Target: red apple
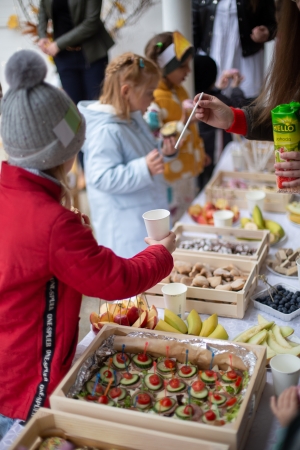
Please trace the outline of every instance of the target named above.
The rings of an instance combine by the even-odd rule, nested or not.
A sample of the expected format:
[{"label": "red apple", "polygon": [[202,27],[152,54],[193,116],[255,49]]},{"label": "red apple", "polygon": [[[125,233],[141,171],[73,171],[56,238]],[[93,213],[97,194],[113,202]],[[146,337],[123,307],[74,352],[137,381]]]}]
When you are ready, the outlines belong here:
[{"label": "red apple", "polygon": [[135,323],[132,325],[133,327],[142,328],[146,327],[147,322],[148,318],[148,310],[144,311],[143,312]]},{"label": "red apple", "polygon": [[91,324],[96,323],[98,323],[99,319],[99,315],[95,312],[92,312],[90,315],[90,322]]},{"label": "red apple", "polygon": [[117,314],[116,316],[115,314],[113,321],[119,325],[130,326],[129,319],[128,321],[127,315],[123,314]]},{"label": "red apple", "polygon": [[158,317],[158,312],[155,306],[153,305],[152,305],[150,310],[148,312],[148,321],[154,317],[156,317],[154,316]]},{"label": "red apple", "polygon": [[103,314],[100,314],[98,321],[101,322],[113,322],[113,317],[112,313],[108,312],[104,312]]},{"label": "red apple", "polygon": [[156,326],[158,322],[158,318],[159,317],[155,316],[154,317],[147,321],[146,328],[150,329],[154,329]]},{"label": "red apple", "polygon": [[213,218],[213,216],[214,210],[208,210],[206,213],[206,219],[208,220]]},{"label": "red apple", "polygon": [[202,216],[198,216],[197,221],[199,224],[203,224],[207,225],[207,220],[201,215]]},{"label": "red apple", "polygon": [[93,323],[92,326],[92,330],[96,335],[100,330],[100,328],[99,328],[97,323]]},{"label": "red apple", "polygon": [[[127,317],[130,325],[133,325],[139,318],[140,314],[139,314],[139,310],[136,306],[132,306],[132,307],[128,309],[127,313]],[[140,311],[141,314],[143,312],[141,311]]]}]

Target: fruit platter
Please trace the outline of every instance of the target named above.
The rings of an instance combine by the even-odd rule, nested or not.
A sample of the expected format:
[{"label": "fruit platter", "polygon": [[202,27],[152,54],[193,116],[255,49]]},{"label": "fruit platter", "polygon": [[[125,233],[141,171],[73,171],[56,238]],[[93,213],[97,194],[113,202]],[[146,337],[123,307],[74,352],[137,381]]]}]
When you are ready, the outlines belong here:
[{"label": "fruit platter", "polygon": [[221,198],[216,200],[213,204],[212,202],[208,202],[203,206],[196,204],[191,205],[188,209],[188,213],[193,220],[198,223],[202,225],[214,225],[213,212],[220,210],[231,210],[234,214],[233,219],[233,223],[238,222],[240,214],[238,206],[230,206],[227,200]]},{"label": "fruit platter", "polygon": [[92,330],[97,334],[103,326],[108,323],[114,323],[125,326],[132,326],[138,328],[154,329],[158,322],[158,312],[154,304],[150,307],[147,301],[147,297],[144,295],[139,295],[133,299],[121,300],[115,303],[105,301],[101,306],[99,313],[93,312],[90,315],[90,322],[92,326]]},{"label": "fruit platter", "polygon": [[252,218],[242,217],[240,221],[242,228],[246,230],[270,230],[270,245],[274,245],[280,243],[286,238],[286,234],[284,230],[280,224],[272,220],[266,219],[263,216],[262,212],[257,204],[253,210],[252,214]]},{"label": "fruit platter", "polygon": [[259,323],[247,329],[234,338],[233,341],[238,342],[264,346],[267,350],[267,365],[271,358],[278,354],[292,354],[296,356],[300,355],[299,337],[293,336],[294,330],[291,326],[279,326],[275,321],[267,321],[262,315],[258,314],[257,318]]},{"label": "fruit platter", "polygon": [[[227,340],[228,336],[227,332],[223,326],[219,323],[217,314],[213,314],[202,322],[201,317],[194,309],[187,316],[186,322],[167,308],[164,309],[164,318],[159,320],[157,308],[154,305],[148,306],[146,295],[142,294],[134,299],[125,300],[115,303],[105,302],[100,308],[100,314],[93,312],[90,315],[90,320],[94,333],[97,334],[105,324],[109,323],[146,329],[152,329],[169,333],[169,332],[181,334],[185,334]],[[123,310],[123,315],[118,311]],[[122,317],[127,316],[127,321]],[[103,318],[108,320],[103,321]]]}]

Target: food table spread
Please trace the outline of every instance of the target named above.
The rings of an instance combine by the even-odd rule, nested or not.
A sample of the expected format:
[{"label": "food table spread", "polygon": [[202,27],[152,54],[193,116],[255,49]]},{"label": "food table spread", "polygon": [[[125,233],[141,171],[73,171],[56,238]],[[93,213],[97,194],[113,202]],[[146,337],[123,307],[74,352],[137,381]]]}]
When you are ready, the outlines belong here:
[{"label": "food table spread", "polygon": [[[276,441],[276,431],[280,426],[272,414],[269,406],[270,398],[273,393],[272,376],[269,370],[267,372],[267,382],[257,411],[254,420],[247,442],[245,446],[245,450],[266,450],[271,449]],[[226,329],[229,335],[229,339],[232,339],[240,333],[252,326],[257,324],[257,316],[260,311],[254,308],[251,301],[243,319],[219,317],[219,321]],[[290,223],[286,215],[282,213],[272,213],[268,212],[263,215],[280,223],[286,232],[286,237],[285,241],[271,248],[270,254],[274,254],[280,246],[295,248],[299,247],[298,238],[298,231],[296,227]],[[298,279],[287,279],[269,272],[265,263],[262,267],[261,272],[267,275],[268,281],[272,284],[284,283],[292,286],[298,290],[299,284]],[[214,172],[225,170],[229,171],[233,170],[229,144],[225,150]],[[295,330],[294,334],[300,337],[300,324],[297,318],[289,322],[285,322],[276,318],[276,324],[284,326],[289,325]],[[78,356],[86,348],[94,337],[92,330],[78,346]],[[205,193],[203,191],[195,198],[194,203],[198,203],[202,205],[205,203]],[[195,224],[187,212],[185,213],[180,221],[184,223]],[[265,318],[271,321],[275,318],[265,313],[262,313]],[[265,288],[265,285],[259,282],[257,292]],[[247,211],[241,209],[241,216],[248,215]],[[159,309],[159,318],[163,318],[163,311]],[[201,314],[202,320],[206,318],[206,315]]]},{"label": "food table spread", "polygon": [[[253,450],[254,448],[264,450],[272,449],[273,445],[276,441],[276,431],[279,427],[279,425],[271,413],[269,406],[269,401],[270,397],[273,393],[272,378],[270,371],[267,371],[267,382],[250,431],[249,437],[245,446],[245,450]],[[243,319],[219,317],[219,321],[226,329],[229,335],[230,340],[250,327],[257,324],[257,315],[260,311],[254,308],[254,307],[251,301]],[[286,215],[281,213],[274,213],[266,212],[265,216],[280,223],[286,232],[286,240],[282,244],[283,247],[290,247],[295,249],[299,246],[298,241],[298,231],[296,227],[290,223]],[[293,278],[289,279],[269,273],[265,263],[261,269],[261,273],[266,274],[271,284],[286,283],[298,289],[299,285],[298,279]],[[233,170],[229,144],[225,150],[215,170],[215,173],[222,170],[228,171]],[[75,360],[80,356],[93,340],[96,336],[92,330],[78,345],[75,357]],[[294,334],[300,337],[300,324],[297,318],[290,322],[286,322],[276,319],[277,325],[289,325],[295,330]],[[205,203],[205,194],[202,192],[195,198],[194,203],[198,203],[202,205]],[[9,437],[0,443],[0,450],[6,450],[11,442]],[[194,223],[186,212],[180,221],[184,223]],[[270,321],[275,319],[270,315],[263,313],[263,316]],[[272,247],[270,253],[275,253],[281,245]],[[263,290],[266,286],[259,282],[259,286],[256,290]],[[248,215],[247,211],[241,209],[241,216]],[[163,310],[159,310],[159,317],[163,319]],[[202,320],[208,317],[201,314]],[[17,433],[18,428],[14,429]]]}]

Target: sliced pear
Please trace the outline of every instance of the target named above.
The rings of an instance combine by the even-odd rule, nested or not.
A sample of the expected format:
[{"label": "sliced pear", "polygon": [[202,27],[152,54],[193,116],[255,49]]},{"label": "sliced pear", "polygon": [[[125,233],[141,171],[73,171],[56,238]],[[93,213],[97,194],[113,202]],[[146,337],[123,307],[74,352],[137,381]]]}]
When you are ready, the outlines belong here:
[{"label": "sliced pear", "polygon": [[257,317],[258,321],[258,324],[266,324],[270,322],[261,315],[259,313]]},{"label": "sliced pear", "polygon": [[280,330],[283,337],[285,338],[293,334],[294,333],[294,329],[289,326],[280,326]]},{"label": "sliced pear", "polygon": [[201,337],[207,337],[211,334],[213,333],[213,332],[216,328],[218,324],[218,317],[216,313],[213,314],[205,320],[203,321],[200,334]]},{"label": "sliced pear", "polygon": [[260,345],[266,338],[268,332],[266,332],[268,331],[264,329],[262,330],[250,338],[247,342],[248,343],[256,345]]},{"label": "sliced pear", "polygon": [[225,340],[228,340],[228,336],[227,332],[224,327],[220,324],[218,324],[214,331],[207,337],[212,338]]},{"label": "sliced pear", "polygon": [[285,348],[289,348],[288,349],[292,348],[290,344],[285,340],[281,333],[280,328],[278,325],[275,325],[272,330],[274,334],[274,336],[278,344]]},{"label": "sliced pear", "polygon": [[271,348],[274,351],[279,354],[292,354],[296,356],[300,355],[300,345],[290,348],[290,349],[282,347],[282,346],[278,344],[272,331],[270,330],[268,333],[267,343]]},{"label": "sliced pear", "polygon": [[288,339],[285,340],[292,346],[290,347],[296,347],[300,344],[295,342],[294,342]]},{"label": "sliced pear", "polygon": [[199,336],[201,330],[202,324],[201,318],[196,310],[191,310],[187,318],[188,328],[188,334],[193,335]]},{"label": "sliced pear", "polygon": [[267,351],[267,356],[266,354],[267,360],[268,362],[272,357],[276,356],[277,353],[271,348],[269,346],[266,341],[266,339],[261,345],[266,347]]},{"label": "sliced pear", "polygon": [[234,337],[233,341],[240,342],[246,342],[259,332],[264,329],[268,329],[272,327],[274,323],[275,322],[268,322],[267,324],[257,325],[253,327],[250,328],[239,335],[235,338]]}]

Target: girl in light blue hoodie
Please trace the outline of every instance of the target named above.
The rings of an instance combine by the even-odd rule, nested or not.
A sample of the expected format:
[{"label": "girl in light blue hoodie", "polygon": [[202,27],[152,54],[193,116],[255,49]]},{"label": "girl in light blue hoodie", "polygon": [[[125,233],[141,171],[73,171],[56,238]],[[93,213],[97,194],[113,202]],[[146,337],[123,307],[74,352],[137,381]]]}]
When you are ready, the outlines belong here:
[{"label": "girl in light blue hoodie", "polygon": [[144,239],[146,232],[142,214],[151,209],[167,209],[167,187],[163,177],[164,165],[175,153],[174,138],[164,139],[161,151],[158,150],[159,144],[142,117],[153,98],[153,92],[160,78],[159,70],[152,62],[138,55],[129,52],[117,57],[107,66],[102,95],[100,101],[79,103],[78,107],[86,120],[86,140],[83,147],[88,200],[90,205],[92,222],[98,243],[112,249],[117,255],[128,258],[143,250],[146,246]]}]

